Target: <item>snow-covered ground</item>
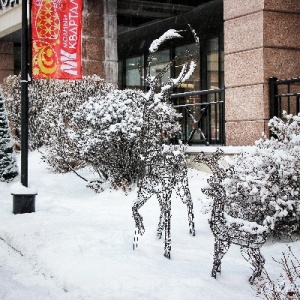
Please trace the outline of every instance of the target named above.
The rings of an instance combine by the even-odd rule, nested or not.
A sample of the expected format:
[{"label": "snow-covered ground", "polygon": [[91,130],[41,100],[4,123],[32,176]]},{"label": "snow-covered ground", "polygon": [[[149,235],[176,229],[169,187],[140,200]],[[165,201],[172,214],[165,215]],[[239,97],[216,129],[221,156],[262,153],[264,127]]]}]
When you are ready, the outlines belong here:
[{"label": "snow-covered ground", "polygon": [[[207,174],[194,170],[189,170],[189,179],[194,205],[196,237],[189,236],[186,207],[174,196],[172,203],[172,223],[171,227],[172,243],[171,261],[165,258],[163,240],[156,239],[156,230],[159,214],[158,202],[153,196],[141,210],[144,220],[146,232],[139,240],[138,248],[133,251],[134,223],[131,213],[132,204],[136,196],[136,189],[126,196],[122,191],[108,190],[98,194],[86,188],[84,182],[73,174],[53,174],[40,159],[38,151],[29,154],[29,184],[38,188],[35,213],[14,215],[12,211],[12,198],[10,190],[13,183],[0,183],[0,300],[9,300],[88,299],[96,300],[117,299],[143,299],[202,300],[221,299],[226,300],[243,299],[256,299],[256,289],[247,282],[252,272],[250,266],[242,257],[237,246],[232,246],[224,258],[222,265],[222,273],[215,279],[210,276],[213,254],[213,237],[208,224],[210,200],[206,199],[201,192],[201,187],[206,185]],[[287,244],[269,242],[261,248],[266,260],[266,269],[272,277],[277,278],[280,272],[279,266],[272,258],[279,260],[283,251],[287,253]],[[300,257],[300,241],[290,244],[295,255]]]}]

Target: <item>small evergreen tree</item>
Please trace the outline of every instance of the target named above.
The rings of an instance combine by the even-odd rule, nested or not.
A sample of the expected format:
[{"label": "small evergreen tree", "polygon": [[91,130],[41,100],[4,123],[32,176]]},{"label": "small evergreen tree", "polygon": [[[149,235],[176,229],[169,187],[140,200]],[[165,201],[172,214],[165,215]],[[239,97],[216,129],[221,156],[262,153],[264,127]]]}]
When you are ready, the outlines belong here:
[{"label": "small evergreen tree", "polygon": [[0,95],[0,181],[8,182],[15,178],[18,174],[16,163],[13,153],[13,142],[12,142],[9,130],[8,121],[2,96]]}]

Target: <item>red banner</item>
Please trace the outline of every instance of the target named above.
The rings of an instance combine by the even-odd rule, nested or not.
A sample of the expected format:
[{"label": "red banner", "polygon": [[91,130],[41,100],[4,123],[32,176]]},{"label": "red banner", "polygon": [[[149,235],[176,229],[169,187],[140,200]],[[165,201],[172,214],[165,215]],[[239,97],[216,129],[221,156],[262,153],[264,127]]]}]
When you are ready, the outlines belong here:
[{"label": "red banner", "polygon": [[32,0],[32,76],[36,79],[44,79],[48,78],[59,79],[82,79],[81,52],[82,11],[82,0]]}]

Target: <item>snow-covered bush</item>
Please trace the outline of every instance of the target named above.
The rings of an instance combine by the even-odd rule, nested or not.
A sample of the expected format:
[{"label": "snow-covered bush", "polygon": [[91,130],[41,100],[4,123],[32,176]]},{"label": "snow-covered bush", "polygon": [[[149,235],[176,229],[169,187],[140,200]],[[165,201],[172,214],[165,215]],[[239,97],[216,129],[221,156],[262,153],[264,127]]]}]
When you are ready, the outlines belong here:
[{"label": "snow-covered bush", "polygon": [[[92,167],[93,171],[98,174],[100,183],[108,179],[113,186],[125,188],[136,180],[140,160],[139,153],[141,131],[144,125],[143,114],[146,100],[143,91],[127,89],[125,90],[115,90],[104,96],[96,97],[92,97],[86,102],[79,106],[74,115],[70,124],[69,136],[71,137],[73,143],[80,149],[79,154],[82,160]],[[179,127],[177,122],[178,115],[171,105],[166,103],[159,103],[158,107],[158,111],[156,115],[152,115],[148,122],[152,124],[159,121],[162,125],[160,134],[165,131],[169,133],[175,132]],[[153,136],[152,143],[154,143],[157,137]]]},{"label": "snow-covered bush", "polygon": [[[29,145],[31,149],[35,149],[45,146],[43,158],[52,168],[55,172],[67,172],[84,166],[86,163],[79,158],[79,150],[77,145],[70,140],[67,134],[67,130],[71,119],[76,109],[90,97],[104,95],[114,89],[114,85],[106,83],[103,79],[95,76],[86,76],[81,80],[71,80],[67,81],[55,80],[34,80],[29,86]],[[20,76],[9,76],[4,80],[3,88],[6,106],[8,110],[8,117],[12,125],[12,132],[16,143],[18,146],[20,137],[21,115]]]},{"label": "snow-covered bush", "polygon": [[0,93],[0,181],[8,182],[15,178],[18,174],[17,166],[16,165],[16,161],[13,152],[13,143],[11,138],[10,133],[4,102],[1,96],[1,90]]},{"label": "snow-covered bush", "polygon": [[4,79],[2,86],[3,96],[7,113],[7,116],[9,120],[11,128],[11,132],[16,144],[16,148],[20,148],[20,139],[21,129],[20,131],[21,123],[21,89],[20,82],[21,76],[9,76]]},{"label": "snow-covered bush", "polygon": [[105,81],[96,76],[86,77],[80,81],[49,81],[52,90],[47,102],[39,116],[40,127],[44,137],[42,139],[46,147],[42,158],[57,172],[67,172],[71,170],[73,171],[86,165],[86,161],[82,160],[79,154],[80,146],[69,138],[68,131],[72,117],[76,110],[91,97],[95,97],[103,95],[107,95],[110,91],[114,89],[113,85],[105,83]]},{"label": "snow-covered bush", "polygon": [[300,262],[289,246],[289,250],[288,254],[283,253],[283,256],[280,261],[275,261],[280,265],[282,273],[281,273],[279,278],[275,281],[271,278],[269,274],[265,270],[263,276],[260,281],[257,285],[257,293],[260,298],[270,300],[296,300],[300,299]]},{"label": "snow-covered bush", "polygon": [[247,153],[242,153],[235,158],[233,165],[234,171],[228,173],[228,177],[223,183],[226,190],[228,203],[226,208],[233,217],[242,217],[260,224],[269,226],[274,235],[289,234],[300,232],[300,202],[299,198],[300,186],[300,114],[297,116],[287,115],[284,111],[283,115],[284,121],[276,117],[269,121],[270,130],[277,137],[266,138],[265,136],[256,142],[254,151]]},{"label": "snow-covered bush", "polygon": [[[103,95],[113,89],[113,85],[105,83],[103,79],[101,79],[97,76],[87,76],[80,80],[71,80],[67,81],[55,80],[35,80],[28,86],[29,98],[29,144],[32,149],[38,148],[48,142],[53,133],[54,126],[57,122],[58,116],[62,116],[66,125],[77,107],[84,102],[91,96]],[[20,76],[13,75],[6,78],[2,86],[5,101],[9,119],[13,127],[12,132],[17,144],[19,142],[20,137],[21,115],[21,104],[20,81]]]},{"label": "snow-covered bush", "polygon": [[137,165],[136,149],[137,139],[141,126],[141,118],[143,99],[141,92],[132,90],[115,90],[105,96],[93,97],[78,107],[71,121],[71,128],[69,135],[74,143],[78,145],[80,158],[84,161],[98,174],[100,182],[109,179],[111,183],[120,186],[130,182],[135,179],[135,169]]}]

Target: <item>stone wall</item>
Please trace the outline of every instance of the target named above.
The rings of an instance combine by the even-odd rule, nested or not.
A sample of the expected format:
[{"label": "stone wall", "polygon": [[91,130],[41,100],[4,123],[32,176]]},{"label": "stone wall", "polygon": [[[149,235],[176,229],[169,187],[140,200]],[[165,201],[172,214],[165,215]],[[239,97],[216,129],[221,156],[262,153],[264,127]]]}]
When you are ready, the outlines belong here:
[{"label": "stone wall", "polygon": [[300,76],[300,2],[291,0],[282,1],[270,0],[254,0],[250,1],[238,0],[224,0],[224,47],[225,83],[226,91],[225,95],[226,129],[226,145],[250,145],[261,136],[262,132],[268,133],[269,107],[268,84],[268,78],[274,76],[282,79],[291,77]]},{"label": "stone wall", "polygon": [[8,77],[6,76],[13,75],[14,73],[14,60],[13,47],[13,43],[11,42],[0,42],[0,82],[2,82],[4,78]]},{"label": "stone wall", "polygon": [[107,80],[108,82],[117,83],[117,24],[117,0],[84,0],[83,23],[82,45],[83,57],[83,75],[91,75],[95,74]]}]

